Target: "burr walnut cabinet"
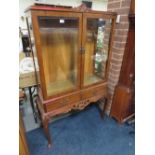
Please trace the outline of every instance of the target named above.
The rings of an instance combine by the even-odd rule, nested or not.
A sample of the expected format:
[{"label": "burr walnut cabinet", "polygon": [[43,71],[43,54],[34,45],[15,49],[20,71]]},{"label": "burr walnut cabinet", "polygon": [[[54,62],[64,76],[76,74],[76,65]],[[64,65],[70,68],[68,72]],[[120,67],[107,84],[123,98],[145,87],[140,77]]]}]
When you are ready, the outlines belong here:
[{"label": "burr walnut cabinet", "polygon": [[113,31],[115,23],[116,15],[115,13],[110,12],[92,11],[84,7],[78,8],[65,8],[46,6],[35,6],[35,5],[26,10],[27,16],[27,23],[30,37],[31,49],[37,55],[39,67],[39,80],[37,104],[42,120],[44,130],[48,140],[48,146],[51,147],[51,140],[48,127],[49,119],[53,116],[68,112],[76,109],[80,110],[85,108],[88,104],[93,103],[102,98],[107,98],[107,79],[110,62],[112,42],[113,38]]}]

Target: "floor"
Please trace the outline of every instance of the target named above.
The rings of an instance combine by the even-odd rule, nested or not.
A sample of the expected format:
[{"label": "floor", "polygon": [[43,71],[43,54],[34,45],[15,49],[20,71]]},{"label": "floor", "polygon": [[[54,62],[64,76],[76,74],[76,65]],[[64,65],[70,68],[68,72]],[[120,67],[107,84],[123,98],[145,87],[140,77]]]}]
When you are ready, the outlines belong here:
[{"label": "floor", "polygon": [[134,134],[129,134],[130,131],[134,131],[134,127],[126,124],[120,125],[113,119],[106,116],[102,120],[98,108],[94,105],[93,105],[80,112],[71,115],[62,119],[60,119],[50,124],[49,128],[52,136],[52,148],[50,149],[47,148],[47,141],[44,135],[42,128],[38,128],[34,130],[30,131],[26,134],[30,151],[30,155],[135,155],[135,138]]},{"label": "floor", "polygon": [[[40,127],[40,123],[38,120],[38,123],[35,123],[35,122],[32,109],[31,107],[29,95],[29,92],[27,88],[25,88],[26,99],[22,102],[22,105],[20,105],[20,109],[23,117],[23,121],[24,123],[25,129],[27,132],[38,128]],[[35,92],[34,94],[36,94]]]},{"label": "floor", "polygon": [[[33,115],[33,113],[32,108],[30,102],[29,92],[27,88],[25,88],[26,99],[22,102],[22,106],[21,104],[20,107],[22,114],[24,124],[25,128],[26,133],[27,132],[31,131],[40,127],[40,120],[38,119],[36,123]],[[66,114],[52,118],[51,122],[53,122],[62,118],[64,118],[70,115],[70,113],[69,113],[67,114]],[[36,92],[33,93],[36,94]]]}]

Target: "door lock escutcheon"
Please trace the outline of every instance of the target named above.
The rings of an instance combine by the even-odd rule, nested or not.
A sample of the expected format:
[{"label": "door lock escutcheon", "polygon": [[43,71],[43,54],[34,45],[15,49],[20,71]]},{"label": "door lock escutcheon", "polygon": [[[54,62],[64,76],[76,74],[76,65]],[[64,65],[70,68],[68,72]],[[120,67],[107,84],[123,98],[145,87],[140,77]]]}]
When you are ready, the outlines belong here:
[{"label": "door lock escutcheon", "polygon": [[85,48],[81,47],[80,49],[80,53],[83,54],[85,53]]}]

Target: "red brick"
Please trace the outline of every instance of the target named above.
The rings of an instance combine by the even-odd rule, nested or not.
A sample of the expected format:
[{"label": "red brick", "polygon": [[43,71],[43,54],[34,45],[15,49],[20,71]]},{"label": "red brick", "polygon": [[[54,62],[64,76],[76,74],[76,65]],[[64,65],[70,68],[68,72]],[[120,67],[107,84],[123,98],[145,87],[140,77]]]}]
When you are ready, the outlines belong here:
[{"label": "red brick", "polygon": [[[114,89],[115,87],[108,84],[108,89],[111,89],[109,90],[114,91]],[[109,83],[109,82],[108,81],[108,83]]]},{"label": "red brick", "polygon": [[[119,74],[117,74],[110,72],[108,78],[108,80],[114,80],[112,81],[117,82],[119,78]],[[119,72],[118,71],[118,73],[119,73]]]},{"label": "red brick", "polygon": [[123,0],[121,6],[122,7],[130,7],[131,1],[132,0]]},{"label": "red brick", "polygon": [[116,86],[116,82],[114,85],[114,83],[110,83],[112,82],[108,80],[108,88],[112,91],[114,91],[114,87]]},{"label": "red brick", "polygon": [[109,39],[108,38],[104,38],[104,43],[107,44],[109,43]]},{"label": "red brick", "polygon": [[[110,90],[112,91],[108,91],[110,92],[109,96],[112,96],[113,96],[114,92],[114,90]],[[110,98],[112,97],[108,97]]]},{"label": "red brick", "polygon": [[108,8],[107,11],[114,12],[115,12],[115,9],[113,8]]},{"label": "red brick", "polygon": [[123,14],[120,18],[120,22],[129,22],[129,20],[128,15],[124,15],[123,17]]},{"label": "red brick", "polygon": [[109,41],[110,36],[106,35],[104,37],[105,40]]},{"label": "red brick", "polygon": [[109,88],[108,89],[108,93],[109,95],[113,95],[114,93],[114,87],[113,89]]},{"label": "red brick", "polygon": [[119,54],[123,54],[124,52],[125,46],[123,47],[124,46],[120,47],[113,46],[114,50],[115,49],[113,53]]},{"label": "red brick", "polygon": [[119,70],[120,72],[121,66],[122,65],[116,65],[112,64],[111,67],[113,70]]},{"label": "red brick", "polygon": [[120,49],[115,47],[112,48],[112,53],[124,54],[122,53],[124,53],[124,49]]},{"label": "red brick", "polygon": [[106,22],[105,27],[110,26],[111,26],[111,23],[109,19],[107,19]]},{"label": "red brick", "polygon": [[112,99],[111,98],[108,102],[107,106],[106,107],[106,111],[105,111],[108,116],[110,113],[112,103]]},{"label": "red brick", "polygon": [[117,86],[112,86],[109,84],[108,83],[108,87],[110,94],[114,94],[112,93],[115,91],[115,87]]},{"label": "red brick", "polygon": [[122,63],[122,60],[117,60],[112,58],[111,60],[111,64],[112,63],[117,65],[118,63],[118,65]]},{"label": "red brick", "polygon": [[108,0],[108,4],[112,3],[121,2],[121,0]]},{"label": "red brick", "polygon": [[119,74],[121,72],[119,71],[118,71],[111,69],[110,72],[115,74]]},{"label": "red brick", "polygon": [[[126,43],[124,42],[125,43],[118,42],[114,42],[113,44],[113,48],[116,48],[116,50],[119,49],[120,51],[120,49],[124,50]],[[122,52],[121,51],[121,53],[122,53]]]},{"label": "red brick", "polygon": [[127,39],[127,35],[122,35],[124,36],[120,35],[122,36],[116,35],[114,38],[115,41],[125,42]]},{"label": "red brick", "polygon": [[118,80],[118,75],[117,77],[115,76],[111,76],[111,74],[108,78],[108,80],[110,80],[114,82],[117,82]]},{"label": "red brick", "polygon": [[112,53],[112,58],[120,60],[122,60],[123,56],[123,54]]},{"label": "red brick", "polygon": [[121,8],[123,7],[117,8],[113,8],[109,7],[111,8],[107,7],[107,11],[112,11],[118,13],[116,14],[127,15],[129,14],[129,7],[125,7]]},{"label": "red brick", "polygon": [[110,33],[111,31],[110,32],[111,28],[105,27],[105,33]]},{"label": "red brick", "polygon": [[113,3],[108,3],[108,8],[120,8],[121,6],[121,2],[111,2]]},{"label": "red brick", "polygon": [[109,77],[115,78],[119,78],[119,75],[118,74],[114,74],[110,72],[109,73]]},{"label": "red brick", "polygon": [[111,25],[109,23],[107,26],[106,24],[106,29],[112,30],[111,29]]},{"label": "red brick", "polygon": [[125,29],[117,29],[115,34],[118,35],[127,35],[128,33],[128,29],[123,30]]},{"label": "red brick", "polygon": [[[112,93],[114,91],[117,84],[113,84],[109,83],[108,85],[110,86],[111,92]],[[113,88],[113,89],[112,90],[112,88]]]},{"label": "red brick", "polygon": [[118,78],[109,78],[108,81],[108,83],[113,83],[114,84],[118,83]]},{"label": "red brick", "polygon": [[110,33],[105,33],[104,37],[107,38],[105,37],[109,38],[110,37]]},{"label": "red brick", "polygon": [[[128,17],[130,5],[130,0],[109,0],[107,10],[117,12],[120,16],[121,14],[120,23],[116,24],[115,30],[115,34],[114,39],[112,50],[112,56],[110,64],[110,68],[108,76],[108,91],[111,95],[110,102],[109,102],[106,110],[108,113],[110,112],[113,96],[115,89],[116,84],[118,83],[122,62],[124,52],[126,43],[128,33],[129,23]],[[107,27],[110,31],[110,27],[108,26]],[[120,4],[121,6],[118,5]]]},{"label": "red brick", "polygon": [[114,81],[113,82],[110,78],[108,81],[108,85],[111,89],[113,92],[114,89],[113,88],[117,85],[118,81],[118,79],[117,79]]},{"label": "red brick", "polygon": [[109,85],[114,86],[118,83],[118,79],[113,80],[115,79],[109,79],[108,81]]},{"label": "red brick", "polygon": [[106,111],[105,111],[107,115],[110,115],[111,105],[112,98],[108,103],[106,107]]},{"label": "red brick", "polygon": [[110,40],[108,39],[104,39],[103,42],[104,42],[104,46],[108,46]]},{"label": "red brick", "polygon": [[109,94],[111,94],[113,96],[115,89],[115,87],[113,86],[109,86],[108,84],[108,90]]},{"label": "red brick", "polygon": [[[115,48],[115,51],[113,53],[119,54],[123,54],[124,53],[125,45],[126,44],[114,44],[113,48]],[[117,45],[117,46],[116,47],[116,45]],[[116,50],[117,50],[117,51],[116,52]]]},{"label": "red brick", "polygon": [[121,15],[128,14],[129,14],[129,7],[127,8],[118,8],[114,9],[114,11]]},{"label": "red brick", "polygon": [[121,29],[128,29],[129,27],[129,23],[120,23],[115,25],[117,26],[115,28],[116,30]]},{"label": "red brick", "polygon": [[108,84],[108,93],[113,96],[115,89],[115,87],[113,86],[109,86]]},{"label": "red brick", "polygon": [[[108,89],[108,94],[113,96],[114,92],[114,89],[113,91]],[[110,101],[110,100],[109,99],[109,101]]]},{"label": "red brick", "polygon": [[112,85],[110,86],[115,87],[117,84],[118,83],[111,80],[109,80],[109,85]]},{"label": "red brick", "polygon": [[116,36],[115,34],[114,41],[115,39],[118,40],[120,39],[121,41],[123,37],[124,38],[126,39],[127,37],[127,35],[121,35],[117,34]]},{"label": "red brick", "polygon": [[115,64],[111,63],[110,66],[111,68],[112,66],[119,67],[120,69],[121,65],[122,64]]}]

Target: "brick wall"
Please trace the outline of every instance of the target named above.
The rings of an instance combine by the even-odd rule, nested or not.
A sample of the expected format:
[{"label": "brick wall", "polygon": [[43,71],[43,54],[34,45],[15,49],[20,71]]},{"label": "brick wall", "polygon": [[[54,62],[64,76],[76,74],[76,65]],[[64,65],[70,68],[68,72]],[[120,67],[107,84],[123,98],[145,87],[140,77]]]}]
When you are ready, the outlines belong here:
[{"label": "brick wall", "polygon": [[107,11],[110,11],[117,12],[118,15],[120,15],[120,22],[116,24],[115,32],[114,41],[112,49],[112,59],[111,59],[109,75],[108,80],[108,90],[110,95],[110,99],[106,108],[106,113],[109,114],[110,112],[113,96],[116,84],[118,83],[120,71],[121,69],[122,61],[125,48],[127,37],[129,24],[128,20],[128,16],[130,7],[131,0],[109,0],[108,2]]}]

